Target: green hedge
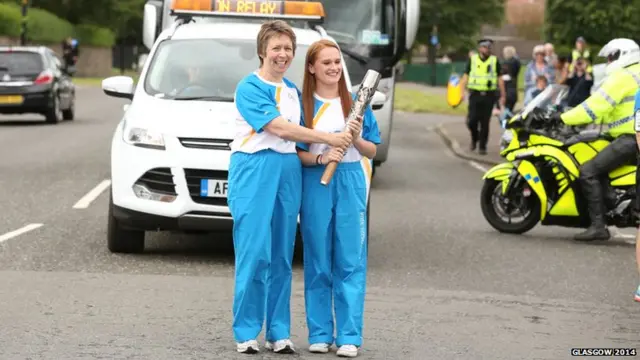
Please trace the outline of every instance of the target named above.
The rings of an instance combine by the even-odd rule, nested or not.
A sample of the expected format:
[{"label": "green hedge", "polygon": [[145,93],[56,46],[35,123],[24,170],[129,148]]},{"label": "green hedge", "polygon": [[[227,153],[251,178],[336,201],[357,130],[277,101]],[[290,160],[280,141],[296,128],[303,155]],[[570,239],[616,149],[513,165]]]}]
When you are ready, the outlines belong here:
[{"label": "green hedge", "polygon": [[115,34],[111,30],[93,25],[81,24],[76,26],[75,31],[75,35],[78,40],[81,44],[88,44],[99,47],[112,47],[115,43]]},{"label": "green hedge", "polygon": [[20,10],[17,6],[6,4],[0,3],[0,35],[11,37],[19,37],[21,30],[21,14]]},{"label": "green hedge", "polygon": [[[82,24],[75,26],[67,21],[60,18],[49,12],[35,8],[29,8],[27,15],[27,35],[28,41],[32,43],[57,44],[70,35],[77,38],[81,46],[111,47],[115,44],[115,35],[111,30],[91,25]],[[21,9],[17,5],[5,3],[0,3],[0,36],[6,36],[15,38],[20,36],[22,23]]]}]

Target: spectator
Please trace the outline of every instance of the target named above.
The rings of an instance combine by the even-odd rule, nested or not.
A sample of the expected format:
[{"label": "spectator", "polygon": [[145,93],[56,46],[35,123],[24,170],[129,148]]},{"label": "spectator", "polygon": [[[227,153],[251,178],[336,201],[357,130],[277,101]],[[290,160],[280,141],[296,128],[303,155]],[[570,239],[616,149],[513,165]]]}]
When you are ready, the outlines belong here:
[{"label": "spectator", "polygon": [[574,69],[568,76],[563,83],[569,86],[570,90],[566,100],[568,106],[573,107],[577,106],[589,97],[591,92],[591,89],[594,83],[593,76],[587,70],[587,60],[580,58],[578,58],[575,63]]},{"label": "spectator", "polygon": [[539,95],[548,85],[548,81],[546,76],[542,75],[539,75],[536,80],[536,87],[532,90],[531,95],[532,99]]},{"label": "spectator", "polygon": [[545,61],[551,66],[555,69],[555,76],[556,82],[562,76],[563,72],[563,65],[561,57],[555,52],[554,44],[550,43],[546,43],[544,46],[545,52]]},{"label": "spectator", "polygon": [[67,37],[62,43],[62,48],[63,56],[62,56],[65,63],[65,67],[69,68],[76,65],[79,53],[77,40],[70,38],[72,37]]},{"label": "spectator", "polygon": [[503,79],[505,84],[506,96],[505,107],[509,112],[513,112],[514,107],[518,100],[518,79],[521,67],[521,62],[517,55],[516,49],[512,46],[506,46],[503,50],[503,57],[502,66],[504,74]]},{"label": "spectator", "polygon": [[575,48],[572,52],[569,61],[569,72],[572,72],[576,62],[580,58],[586,59],[587,64],[586,72],[592,73],[592,58],[585,39],[585,38],[581,36],[576,39]]},{"label": "spectator", "polygon": [[555,52],[554,45],[551,43],[547,43],[544,45],[545,55],[545,61],[549,64],[554,67],[557,67],[558,63],[558,57],[556,53]]},{"label": "spectator", "polygon": [[545,76],[547,79],[547,84],[551,84],[555,83],[555,69],[545,61],[545,53],[543,45],[534,46],[533,55],[534,60],[527,65],[525,73],[524,86],[524,94],[525,98],[524,102],[525,106],[532,98],[532,92],[536,87],[537,80],[539,76]]}]

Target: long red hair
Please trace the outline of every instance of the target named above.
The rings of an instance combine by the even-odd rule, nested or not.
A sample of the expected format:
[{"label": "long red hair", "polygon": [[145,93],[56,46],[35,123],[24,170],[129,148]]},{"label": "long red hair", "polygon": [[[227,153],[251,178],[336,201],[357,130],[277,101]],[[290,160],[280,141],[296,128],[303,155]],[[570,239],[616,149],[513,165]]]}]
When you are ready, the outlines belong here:
[{"label": "long red hair", "polygon": [[[314,106],[315,101],[313,95],[317,85],[315,76],[309,72],[309,66],[314,64],[317,60],[318,55],[322,49],[331,47],[340,51],[338,46],[331,41],[323,39],[313,43],[309,48],[306,54],[305,65],[305,69],[302,93],[302,101],[306,127],[313,128]],[[344,72],[344,63],[338,84],[339,94],[341,101],[343,113],[346,120],[352,105],[352,97],[347,87]]]}]

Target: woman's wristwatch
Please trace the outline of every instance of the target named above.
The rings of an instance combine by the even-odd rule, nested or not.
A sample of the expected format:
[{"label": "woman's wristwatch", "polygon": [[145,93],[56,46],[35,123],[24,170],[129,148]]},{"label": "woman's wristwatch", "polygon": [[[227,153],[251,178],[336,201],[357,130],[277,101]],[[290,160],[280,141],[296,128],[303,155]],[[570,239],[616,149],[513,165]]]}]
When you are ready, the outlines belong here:
[{"label": "woman's wristwatch", "polygon": [[322,154],[318,154],[320,155],[317,155],[316,160],[316,164],[318,165],[322,165]]}]

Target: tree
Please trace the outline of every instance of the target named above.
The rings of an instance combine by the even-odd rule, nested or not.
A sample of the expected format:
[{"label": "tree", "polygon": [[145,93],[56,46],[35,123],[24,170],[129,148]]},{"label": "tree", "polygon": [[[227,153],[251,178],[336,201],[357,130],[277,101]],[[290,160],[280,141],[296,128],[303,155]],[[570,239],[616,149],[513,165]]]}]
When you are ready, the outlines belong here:
[{"label": "tree", "polygon": [[118,39],[126,39],[130,42],[141,42],[141,34],[144,6],[145,0],[31,0],[31,6],[43,9],[49,11],[73,24],[84,24],[100,26],[110,29],[117,35]]},{"label": "tree", "polygon": [[583,36],[589,43],[602,46],[613,38],[620,37],[635,38],[640,30],[640,25],[635,18],[640,4],[640,0],[547,0],[546,25],[547,40],[559,44],[568,44],[572,46],[578,36]]},{"label": "tree", "polygon": [[421,0],[421,14],[417,42],[425,44],[429,43],[433,28],[437,26],[439,42],[443,48],[456,50],[474,48],[474,38],[479,32],[482,25],[500,26],[504,18],[505,7],[504,0],[484,0],[480,1],[472,0]]}]

